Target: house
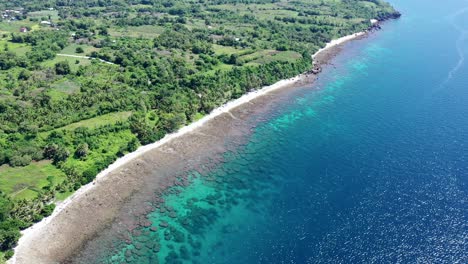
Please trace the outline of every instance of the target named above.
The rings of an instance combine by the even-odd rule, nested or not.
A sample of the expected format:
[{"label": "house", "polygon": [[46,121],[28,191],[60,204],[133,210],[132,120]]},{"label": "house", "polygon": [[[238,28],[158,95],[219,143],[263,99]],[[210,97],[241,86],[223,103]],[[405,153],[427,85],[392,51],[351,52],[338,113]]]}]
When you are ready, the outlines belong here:
[{"label": "house", "polygon": [[28,30],[26,27],[21,27],[20,30],[21,33],[25,33],[29,31]]}]

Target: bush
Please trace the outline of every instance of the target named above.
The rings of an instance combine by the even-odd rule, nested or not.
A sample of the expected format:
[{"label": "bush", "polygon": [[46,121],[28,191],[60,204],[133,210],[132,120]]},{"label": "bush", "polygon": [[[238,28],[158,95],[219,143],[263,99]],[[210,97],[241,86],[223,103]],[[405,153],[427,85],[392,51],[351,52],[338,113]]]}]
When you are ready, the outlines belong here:
[{"label": "bush", "polygon": [[132,152],[138,149],[139,145],[140,145],[138,140],[137,138],[133,138],[127,145],[127,151]]},{"label": "bush", "polygon": [[62,61],[55,64],[55,70],[56,74],[61,75],[66,75],[71,73],[71,69],[69,63],[66,61]]},{"label": "bush", "polygon": [[20,236],[20,234],[19,230],[0,230],[0,250],[8,250],[14,247],[16,244]]},{"label": "bush", "polygon": [[118,156],[116,157],[120,157],[124,156],[127,150],[127,146],[120,146],[118,151],[116,155]]},{"label": "bush", "polygon": [[34,214],[32,218],[33,222],[36,223],[41,221],[44,217],[43,215],[39,214]]},{"label": "bush", "polygon": [[0,223],[0,230],[15,230],[17,229],[22,230],[28,227],[29,227],[29,223],[23,221],[18,219],[14,219],[8,218],[10,219],[4,220],[1,222]]},{"label": "bush", "polygon": [[75,51],[77,53],[84,53],[84,51],[82,47],[77,47]]},{"label": "bush", "polygon": [[29,156],[34,160],[38,161],[43,159],[43,150],[33,144],[26,146],[21,146],[18,150],[15,155],[18,156],[25,156],[25,155]]},{"label": "bush", "polygon": [[9,161],[10,166],[14,167],[21,166],[25,166],[29,165],[32,161],[32,157],[30,155],[18,156],[14,155],[16,156],[11,157],[10,162]]},{"label": "bush", "polygon": [[90,168],[84,171],[82,175],[84,183],[82,182],[84,184],[88,183],[92,181],[93,181],[96,176],[98,172],[98,170],[97,169],[93,167],[94,168]]},{"label": "bush", "polygon": [[48,204],[44,206],[41,212],[41,215],[45,217],[50,216],[54,210],[56,206],[56,205],[52,203],[53,204]]},{"label": "bush", "polygon": [[53,159],[58,149],[58,146],[55,144],[48,144],[44,149],[43,154],[45,158],[49,159]]},{"label": "bush", "polygon": [[81,143],[83,144],[79,144],[75,152],[75,157],[78,158],[83,158],[87,156],[89,152],[89,147],[87,143]]},{"label": "bush", "polygon": [[8,158],[5,152],[0,150],[0,165],[1,165],[8,162]]},{"label": "bush", "polygon": [[7,250],[4,254],[5,259],[7,259],[7,260],[11,258],[14,254],[14,251],[10,249],[11,250]]},{"label": "bush", "polygon": [[57,148],[56,152],[53,157],[53,163],[56,164],[62,161],[64,161],[69,157],[70,153],[66,148],[62,147],[58,147],[58,150]]},{"label": "bush", "polygon": [[1,227],[3,228],[4,221],[8,219],[7,218],[9,215],[10,211],[12,208],[12,203],[8,197],[3,193],[0,190],[0,222],[2,226]]}]

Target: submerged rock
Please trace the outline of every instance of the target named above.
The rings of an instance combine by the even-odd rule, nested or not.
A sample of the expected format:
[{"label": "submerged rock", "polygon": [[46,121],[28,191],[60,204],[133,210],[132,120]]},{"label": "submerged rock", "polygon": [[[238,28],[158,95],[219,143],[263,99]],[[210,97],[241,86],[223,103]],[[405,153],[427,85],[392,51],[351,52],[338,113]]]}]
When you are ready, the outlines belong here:
[{"label": "submerged rock", "polygon": [[169,217],[174,218],[178,217],[177,216],[177,214],[173,211],[169,213]]},{"label": "submerged rock", "polygon": [[156,253],[160,251],[160,245],[159,244],[155,244],[153,248],[153,252],[155,252]]},{"label": "submerged rock", "polygon": [[143,245],[140,243],[135,243],[135,247],[138,251],[139,250],[143,248]]},{"label": "submerged rock", "polygon": [[188,260],[190,256],[189,250],[183,245],[180,248],[180,257],[183,259]]}]

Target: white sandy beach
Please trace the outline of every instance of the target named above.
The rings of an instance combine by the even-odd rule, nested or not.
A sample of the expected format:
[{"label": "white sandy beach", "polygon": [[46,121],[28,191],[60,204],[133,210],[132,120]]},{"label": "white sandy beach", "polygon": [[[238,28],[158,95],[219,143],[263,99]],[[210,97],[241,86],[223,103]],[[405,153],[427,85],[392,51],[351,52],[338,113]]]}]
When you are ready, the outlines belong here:
[{"label": "white sandy beach", "polygon": [[[58,204],[52,215],[35,224],[26,230],[22,231],[22,235],[14,252],[23,251],[22,247],[26,247],[33,238],[37,236],[39,230],[40,230],[49,223],[77,198],[92,190],[100,180],[111,172],[133,160],[145,153],[161,146],[172,140],[192,131],[197,128],[202,126],[208,121],[220,115],[244,104],[249,102],[254,99],[275,90],[283,88],[293,84],[301,80],[302,74],[293,78],[282,80],[274,84],[252,92],[248,93],[237,99],[229,102],[222,106],[213,110],[210,114],[195,122],[180,129],[175,133],[167,135],[162,139],[156,142],[139,148],[134,152],[128,154],[118,159],[106,169],[98,174],[95,181],[83,186],[72,195],[62,202]],[[311,58],[315,58],[319,53],[348,41],[364,35],[365,31],[357,33],[333,40],[324,47],[315,53]],[[7,263],[16,263],[16,254]]]},{"label": "white sandy beach", "polygon": [[317,52],[312,55],[312,58],[314,58],[321,52],[335,46],[342,44],[346,42],[354,39],[358,37],[362,36],[366,34],[366,32],[360,32],[353,34],[342,37],[331,41],[332,42],[327,43],[325,47],[321,49],[320,48]]}]

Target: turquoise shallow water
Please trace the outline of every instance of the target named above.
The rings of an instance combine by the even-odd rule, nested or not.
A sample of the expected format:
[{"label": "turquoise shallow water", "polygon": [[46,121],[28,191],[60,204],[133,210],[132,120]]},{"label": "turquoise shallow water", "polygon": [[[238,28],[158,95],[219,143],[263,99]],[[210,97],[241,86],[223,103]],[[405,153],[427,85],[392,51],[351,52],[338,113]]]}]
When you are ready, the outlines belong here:
[{"label": "turquoise shallow water", "polygon": [[206,175],[191,174],[189,187],[177,187],[178,193],[167,194],[159,208],[148,215],[149,225],[128,235],[131,241],[116,240],[112,250],[95,249],[99,254],[84,253],[76,262],[115,263],[378,263],[386,262],[468,263],[468,60],[468,2],[457,0],[445,1],[393,0],[394,5],[405,15],[399,20],[386,23],[383,30],[366,39],[350,43],[319,78],[317,86],[321,89],[301,89],[293,92],[257,125],[248,142],[234,153],[225,153],[225,162]]}]

